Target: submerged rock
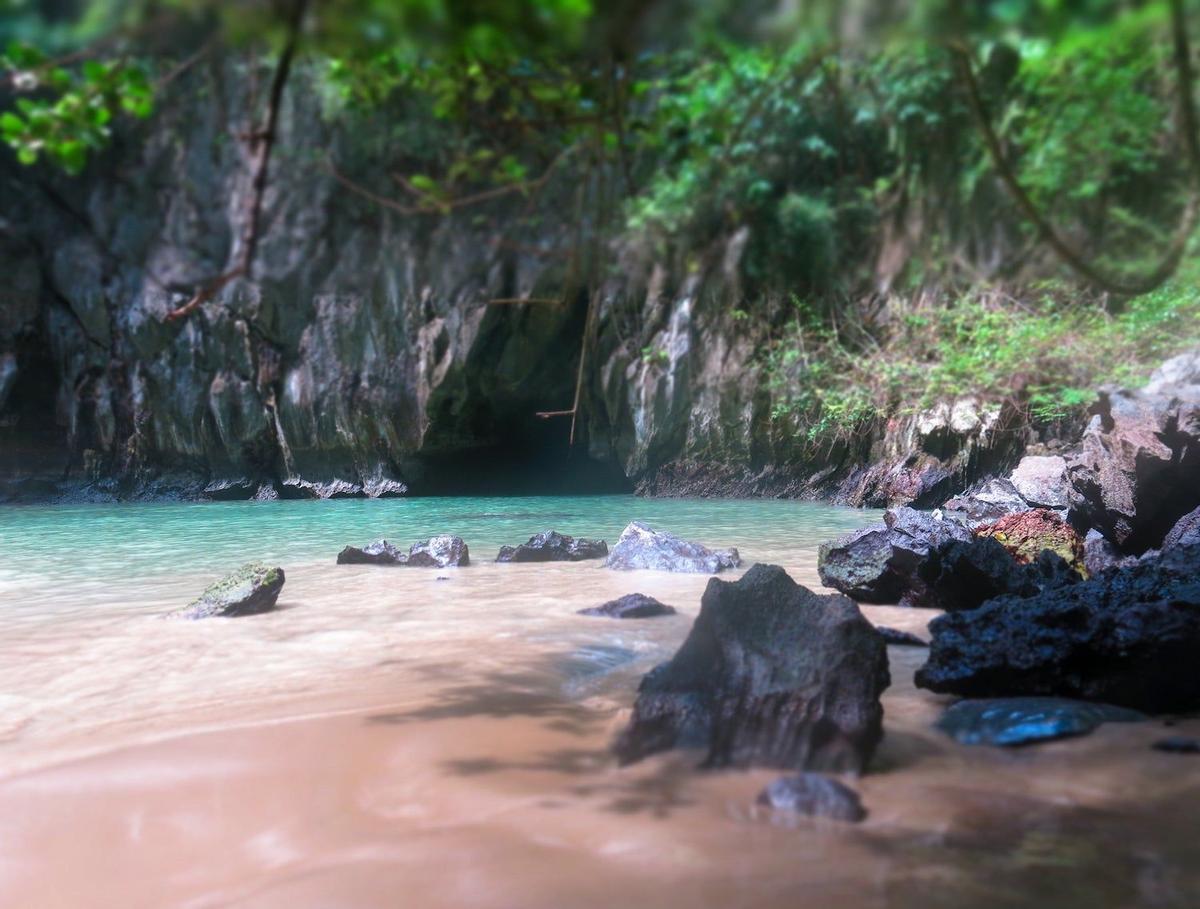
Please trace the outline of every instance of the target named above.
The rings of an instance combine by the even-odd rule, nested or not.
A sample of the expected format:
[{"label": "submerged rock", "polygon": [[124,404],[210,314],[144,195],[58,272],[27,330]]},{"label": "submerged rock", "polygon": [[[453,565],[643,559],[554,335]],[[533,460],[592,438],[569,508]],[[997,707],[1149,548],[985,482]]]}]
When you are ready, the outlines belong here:
[{"label": "submerged rock", "polygon": [[675,609],[651,597],[638,593],[632,593],[598,606],[579,610],[578,615],[599,616],[620,619],[629,619],[646,618],[676,614]]},{"label": "submerged rock", "polygon": [[211,585],[194,601],[171,616],[187,619],[199,619],[217,616],[226,617],[238,617],[270,611],[274,608],[285,580],[284,569],[256,562],[244,565],[236,571]]},{"label": "submerged rock", "polygon": [[803,773],[796,776],[783,777],[772,782],[759,794],[758,803],[778,811],[787,811],[806,816],[826,817],[835,820],[853,823],[862,821],[867,814],[857,793],[837,780],[818,773]]},{"label": "submerged rock", "polygon": [[862,772],[882,735],[881,694],[890,682],[884,641],[849,598],[838,595],[818,595],[797,584],[778,566],[755,565],[738,582],[709,581],[692,631],[672,659],[651,671],[641,682],[630,725],[618,738],[614,748],[622,763],[631,763],[654,753],[678,747],[705,749],[704,766],[756,766]]},{"label": "submerged rock", "polygon": [[1000,543],[1019,564],[1029,564],[1035,562],[1043,552],[1049,551],[1061,557],[1072,569],[1081,574],[1086,571],[1083,540],[1075,529],[1060,516],[1051,510],[1042,508],[1030,510],[1009,515],[995,523],[976,530],[977,536],[994,539]]},{"label": "submerged rock", "polygon": [[605,563],[605,567],[616,570],[647,569],[680,572],[716,574],[724,570],[740,567],[741,561],[737,548],[715,551],[700,544],[684,540],[668,532],[656,531],[643,523],[635,521],[627,525]]},{"label": "submerged rock", "polygon": [[1002,596],[972,611],[944,614],[931,623],[932,642],[929,660],[916,674],[917,685],[934,691],[972,697],[1027,695],[1054,695],[1112,703],[1153,713],[1186,711],[1200,707],[1200,674],[1196,670],[1196,655],[1200,650],[1200,547],[1186,547],[1127,568],[1111,570],[1085,582],[1053,588],[1031,597]]},{"label": "submerged rock", "polygon": [[1169,530],[1182,517],[1200,505],[1200,377],[1200,350],[1166,363],[1142,391],[1103,389],[1082,440],[1080,454],[1068,463],[1068,476],[1072,487],[1071,507],[1085,522],[1099,530],[1124,553],[1139,554],[1160,544]]},{"label": "submerged rock", "polygon": [[886,644],[892,646],[907,646],[925,648],[929,648],[929,643],[916,635],[909,632],[885,626],[875,626],[876,630],[883,637]]},{"label": "submerged rock", "polygon": [[517,562],[579,561],[606,557],[609,550],[604,540],[579,539],[553,531],[544,531],[530,538],[526,543],[515,546],[502,546],[496,559],[497,562]]},{"label": "submerged rock", "polygon": [[385,539],[376,540],[362,548],[347,546],[338,554],[337,564],[363,564],[442,568],[451,567],[463,567],[469,565],[469,548],[462,538],[450,535],[439,535],[412,545],[406,554]]},{"label": "submerged rock", "polygon": [[1200,739],[1176,736],[1172,736],[1155,742],[1152,746],[1154,750],[1176,754],[1200,754]]},{"label": "submerged rock", "polygon": [[953,540],[971,540],[971,533],[959,523],[904,507],[887,511],[883,524],[863,529],[832,543],[822,545],[819,550],[818,569],[822,583],[865,603],[896,603],[913,590],[921,590],[923,583],[916,573],[931,551]]},{"label": "submerged rock", "polygon": [[976,745],[1016,746],[1086,734],[1105,722],[1139,722],[1147,719],[1145,714],[1125,708],[1063,698],[1045,697],[1020,697],[961,701],[951,706],[934,725],[963,744]]},{"label": "submerged rock", "polygon": [[1005,595],[1028,597],[1059,586],[1080,581],[1081,576],[1055,553],[1043,550],[1031,564],[1020,565],[998,540],[984,537],[964,541],[953,541],[932,552],[917,572],[918,581],[902,601],[903,605],[952,611],[965,611],[977,608],[987,601]]}]

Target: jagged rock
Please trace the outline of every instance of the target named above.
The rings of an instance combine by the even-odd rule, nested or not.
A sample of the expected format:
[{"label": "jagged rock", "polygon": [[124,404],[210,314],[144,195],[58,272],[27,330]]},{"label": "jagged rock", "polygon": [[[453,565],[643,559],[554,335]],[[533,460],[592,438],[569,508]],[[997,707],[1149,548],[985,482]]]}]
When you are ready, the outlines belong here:
[{"label": "jagged rock", "polygon": [[842,595],[818,595],[798,585],[778,566],[755,565],[738,582],[710,581],[703,596],[700,612],[687,639],[671,660],[655,668],[641,681],[630,724],[614,745],[621,763],[630,763],[654,753],[678,747],[705,749],[704,766],[760,766],[861,773],[882,736],[881,692],[890,684],[885,643],[852,601]]},{"label": "jagged rock", "polygon": [[638,593],[632,593],[598,606],[579,610],[578,615],[599,616],[620,619],[631,619],[646,618],[676,614],[675,609],[651,597]]},{"label": "jagged rock", "polygon": [[1172,736],[1155,742],[1152,746],[1153,750],[1176,754],[1200,754],[1200,739],[1184,737]]},{"label": "jagged rock", "polygon": [[1006,595],[1028,597],[1053,588],[1081,580],[1080,575],[1055,553],[1043,550],[1031,564],[1022,565],[995,539],[985,537],[964,541],[952,541],[933,551],[917,571],[917,580],[901,601],[902,605],[951,611],[973,610],[992,598]]},{"label": "jagged rock", "polygon": [[786,811],[807,816],[825,817],[835,820],[853,823],[862,821],[867,814],[857,793],[837,780],[818,773],[803,773],[796,776],[783,777],[772,782],[759,794],[758,803],[777,811]]},{"label": "jagged rock", "polygon": [[1016,746],[1087,734],[1106,722],[1140,722],[1148,719],[1145,714],[1126,708],[1064,698],[1042,697],[1019,697],[960,701],[948,708],[935,725],[962,744],[975,745]]},{"label": "jagged rock", "polygon": [[643,523],[635,521],[626,526],[605,563],[605,567],[616,570],[650,569],[668,571],[713,574],[740,566],[740,557],[736,548],[714,551],[700,544],[684,540],[668,532],[656,531]]},{"label": "jagged rock", "polygon": [[206,497],[221,501],[228,501],[247,500],[253,498],[258,488],[258,484],[244,477],[237,478],[224,478],[211,480],[204,488],[203,492]]},{"label": "jagged rock", "polygon": [[976,529],[976,536],[994,539],[999,542],[1019,564],[1029,564],[1035,561],[1043,551],[1050,551],[1058,555],[1077,572],[1084,573],[1085,554],[1083,542],[1078,532],[1056,513],[1047,509],[1033,509],[1004,517],[995,523]]},{"label": "jagged rock", "polygon": [[407,561],[407,555],[385,539],[378,539],[361,548],[350,546],[345,547],[337,556],[337,564],[404,565]]},{"label": "jagged rock", "polygon": [[1167,534],[1162,543],[1162,550],[1167,551],[1179,547],[1200,545],[1200,506],[1193,511],[1182,517]]},{"label": "jagged rock", "polygon": [[916,573],[931,550],[954,540],[968,541],[971,533],[959,523],[904,507],[888,511],[882,525],[873,525],[834,542],[822,545],[819,550],[818,568],[821,582],[864,603],[894,603],[922,585]]},{"label": "jagged rock", "polygon": [[1088,531],[1083,543],[1084,549],[1084,566],[1089,576],[1093,576],[1114,567],[1127,567],[1136,563],[1138,559],[1134,556],[1123,556],[1110,541],[1105,538],[1099,531],[1093,529]]},{"label": "jagged rock", "polygon": [[987,481],[969,493],[950,499],[942,508],[946,516],[960,521],[971,529],[997,521],[1009,514],[1026,510],[1029,505],[1017,491],[1012,482],[1006,479],[993,479]]},{"label": "jagged rock", "polygon": [[1025,456],[1010,475],[1009,480],[1019,496],[1027,503],[1036,508],[1067,509],[1069,488],[1066,476],[1066,461],[1062,456],[1052,455],[1048,456]]},{"label": "jagged rock", "polygon": [[197,599],[183,609],[176,612],[171,616],[186,619],[200,619],[218,616],[225,617],[238,617],[270,611],[274,608],[285,580],[284,569],[259,563],[248,563],[233,573],[209,586]]},{"label": "jagged rock", "polygon": [[502,546],[496,560],[498,562],[522,562],[579,561],[600,558],[608,556],[608,547],[604,540],[579,539],[553,531],[544,531],[530,538],[528,542],[517,546]]},{"label": "jagged rock", "polygon": [[1072,510],[1085,522],[1101,531],[1122,553],[1139,554],[1160,544],[1171,527],[1182,517],[1200,505],[1200,388],[1190,367],[1200,352],[1166,363],[1143,391],[1103,389],[1082,439],[1080,453],[1068,463]]},{"label": "jagged rock", "polygon": [[1200,546],[1177,549],[1128,568],[1110,570],[1085,582],[1053,588],[1030,598],[1006,596],[993,599],[973,611],[943,614],[931,623],[932,642],[929,660],[916,674],[917,685],[934,691],[972,697],[1031,695],[1064,696],[1111,703],[1152,713],[1184,711],[1200,708],[1200,673],[1196,673],[1196,654],[1200,645]]},{"label": "jagged rock", "polygon": [[469,547],[459,536],[439,535],[412,545],[406,554],[386,540],[376,540],[362,548],[347,546],[338,554],[337,564],[364,564],[443,568],[450,567],[463,567],[469,565]]},{"label": "jagged rock", "polygon": [[909,632],[885,626],[876,625],[876,629],[884,639],[886,644],[890,646],[906,646],[928,648],[928,642]]},{"label": "jagged rock", "polygon": [[356,498],[365,495],[363,486],[349,481],[335,478],[328,481],[311,481],[298,477],[290,477],[282,482],[281,495],[285,498],[306,498],[325,499]]}]

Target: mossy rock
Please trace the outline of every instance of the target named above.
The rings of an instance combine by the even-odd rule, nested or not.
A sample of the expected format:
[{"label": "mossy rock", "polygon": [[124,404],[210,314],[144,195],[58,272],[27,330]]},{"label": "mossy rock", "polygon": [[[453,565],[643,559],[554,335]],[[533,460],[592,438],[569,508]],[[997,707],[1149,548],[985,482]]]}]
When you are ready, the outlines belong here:
[{"label": "mossy rock", "polygon": [[206,588],[200,596],[185,608],[172,614],[174,617],[190,619],[208,618],[213,616],[236,617],[266,612],[274,609],[285,580],[283,568],[270,567],[260,562],[251,562]]},{"label": "mossy rock", "polygon": [[1089,576],[1084,563],[1084,549],[1083,540],[1077,531],[1058,514],[1048,509],[1034,509],[1005,516],[995,523],[976,529],[976,536],[993,539],[1001,544],[1019,564],[1030,564],[1035,562],[1042,551],[1048,550],[1060,556],[1085,579]]}]

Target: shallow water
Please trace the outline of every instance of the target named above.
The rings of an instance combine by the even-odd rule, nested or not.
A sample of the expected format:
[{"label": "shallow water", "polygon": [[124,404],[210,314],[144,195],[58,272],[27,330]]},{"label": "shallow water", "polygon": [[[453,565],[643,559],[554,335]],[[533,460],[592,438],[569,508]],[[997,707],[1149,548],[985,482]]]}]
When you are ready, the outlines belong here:
[{"label": "shallow water", "polygon": [[[612,540],[634,517],[715,545],[737,545],[746,560],[780,563],[799,581],[815,587],[818,543],[873,518],[870,514],[781,501],[699,502],[599,497],[249,503],[0,509],[0,906],[510,907],[1081,906],[1200,906],[1199,759],[1151,752],[1160,724],[1106,727],[1088,738],[1011,752],[957,746],[930,728],[945,701],[914,689],[910,679],[924,652],[890,647],[894,683],[885,696],[887,737],[871,774],[856,782],[871,816],[859,827],[765,817],[753,801],[772,773],[697,773],[689,755],[671,755],[619,770],[606,753],[644,671],[671,653],[688,631],[707,577],[601,570],[596,564],[490,565],[497,549],[546,528]],[[279,612],[262,616],[192,623],[159,621],[217,575],[249,558],[265,558],[288,572]],[[438,531],[465,536],[476,564],[461,570],[431,571],[334,565],[340,547],[384,536],[404,545]],[[577,616],[575,610],[636,590],[678,607],[679,617],[627,622]],[[864,609],[873,620],[922,633],[927,613],[881,607]],[[1200,724],[1187,720],[1170,733],[1200,734]]]}]

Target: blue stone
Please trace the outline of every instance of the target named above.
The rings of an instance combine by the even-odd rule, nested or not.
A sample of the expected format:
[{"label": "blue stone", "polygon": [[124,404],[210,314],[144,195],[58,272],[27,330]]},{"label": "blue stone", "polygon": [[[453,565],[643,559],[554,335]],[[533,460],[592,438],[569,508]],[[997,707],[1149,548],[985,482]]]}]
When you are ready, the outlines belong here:
[{"label": "blue stone", "polygon": [[1015,746],[1087,734],[1105,722],[1139,722],[1148,719],[1143,713],[1118,706],[1051,697],[1024,697],[960,701],[949,708],[935,726],[963,744],[978,745]]}]

